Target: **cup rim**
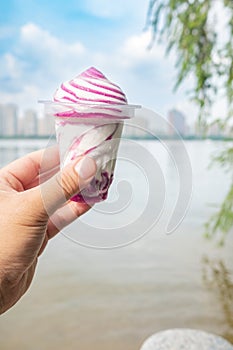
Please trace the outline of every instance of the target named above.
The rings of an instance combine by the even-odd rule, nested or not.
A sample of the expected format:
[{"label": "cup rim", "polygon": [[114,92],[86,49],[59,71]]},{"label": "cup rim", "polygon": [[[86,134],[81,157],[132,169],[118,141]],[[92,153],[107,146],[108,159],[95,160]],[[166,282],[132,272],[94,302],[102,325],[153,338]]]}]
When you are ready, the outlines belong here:
[{"label": "cup rim", "polygon": [[92,103],[78,102],[80,103],[68,102],[63,102],[48,100],[38,100],[38,103],[46,105],[54,105],[72,107],[77,106],[75,107],[83,109],[90,107],[92,108],[97,107],[115,108],[122,109],[139,109],[143,107],[141,105],[131,104],[113,104],[97,102]]}]

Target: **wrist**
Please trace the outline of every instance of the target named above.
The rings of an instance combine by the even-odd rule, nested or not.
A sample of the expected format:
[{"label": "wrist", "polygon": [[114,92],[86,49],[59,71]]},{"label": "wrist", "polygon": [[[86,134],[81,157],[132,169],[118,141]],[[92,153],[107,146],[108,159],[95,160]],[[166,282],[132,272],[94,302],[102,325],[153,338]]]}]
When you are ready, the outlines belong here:
[{"label": "wrist", "polygon": [[0,269],[0,315],[7,311],[10,307],[14,304],[13,299],[14,294],[13,289],[13,281],[10,281],[9,276],[4,270]]},{"label": "wrist", "polygon": [[0,269],[0,315],[6,311],[5,308],[5,304],[4,299],[5,301],[4,294],[4,287],[6,283],[5,281],[5,277],[4,277],[2,272],[1,271]]}]

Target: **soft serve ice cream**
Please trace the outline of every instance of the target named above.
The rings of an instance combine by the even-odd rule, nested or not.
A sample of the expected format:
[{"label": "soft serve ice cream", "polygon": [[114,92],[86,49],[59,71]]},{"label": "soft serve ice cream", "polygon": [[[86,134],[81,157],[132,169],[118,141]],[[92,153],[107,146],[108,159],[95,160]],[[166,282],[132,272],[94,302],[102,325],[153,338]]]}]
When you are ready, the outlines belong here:
[{"label": "soft serve ice cream", "polygon": [[54,95],[54,101],[64,102],[81,103],[95,103],[118,104],[126,104],[127,100],[125,95],[119,87],[111,82],[99,71],[93,67],[91,67],[79,75],[75,78],[62,84],[57,90]]},{"label": "soft serve ice cream", "polygon": [[119,87],[111,82],[99,71],[92,67],[73,79],[63,83],[56,91],[54,95],[56,123],[56,131],[58,142],[60,146],[61,167],[63,167],[77,157],[87,155],[95,159],[97,166],[97,174],[88,187],[71,199],[75,201],[93,203],[105,200],[107,197],[109,187],[112,183],[114,170],[124,119],[129,118],[132,111],[127,104],[127,100],[125,95]]}]

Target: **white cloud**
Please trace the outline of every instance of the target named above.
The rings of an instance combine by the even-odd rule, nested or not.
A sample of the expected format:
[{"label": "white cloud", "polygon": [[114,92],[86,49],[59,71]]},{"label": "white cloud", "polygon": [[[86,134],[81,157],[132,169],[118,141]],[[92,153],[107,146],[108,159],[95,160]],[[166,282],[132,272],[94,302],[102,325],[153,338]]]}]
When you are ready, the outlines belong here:
[{"label": "white cloud", "polygon": [[18,61],[15,56],[10,53],[7,53],[2,56],[0,68],[0,78],[3,78],[7,74],[10,79],[15,79],[19,77],[20,75],[20,66]]},{"label": "white cloud", "polygon": [[35,67],[34,73],[44,74],[43,78],[51,78],[52,80],[58,76],[58,79],[61,75],[61,72],[64,72],[63,79],[66,73],[68,76],[76,67],[85,54],[86,49],[81,42],[67,43],[52,35],[47,31],[32,23],[30,23],[23,26],[20,31],[19,50],[25,61]]},{"label": "white cloud", "polygon": [[151,43],[152,38],[151,33],[150,31],[145,31],[141,33],[140,34],[131,36],[132,37],[127,38],[121,50],[123,55],[125,56],[129,65],[140,63],[144,63],[153,61],[154,62],[157,60],[162,60],[164,57],[164,51],[165,51],[164,47],[162,47],[156,44],[149,50],[149,47]]},{"label": "white cloud", "polygon": [[143,9],[145,9],[145,13],[148,6],[148,0],[141,0],[141,3],[139,7],[135,0],[126,0],[128,1],[122,0],[113,1],[107,0],[85,0],[85,7],[88,12],[98,17],[103,18],[116,18],[127,15],[130,19],[131,18],[142,14]]},{"label": "white cloud", "polygon": [[227,30],[227,24],[230,22],[231,18],[231,12],[225,8],[222,2],[220,1],[217,1],[213,2],[212,10],[210,13],[209,21],[211,26],[214,28],[218,36],[218,42],[221,47],[229,38],[229,34],[230,34],[229,30]]},{"label": "white cloud", "polygon": [[[126,93],[131,103],[140,103],[149,108],[155,109],[165,115],[168,109],[176,106],[189,116],[195,119],[196,110],[187,100],[184,93],[184,86],[175,97],[172,93],[175,73],[174,64],[174,56],[164,59],[164,48],[156,44],[149,52],[147,48],[151,39],[149,31],[127,37],[121,46],[112,51],[93,51],[79,41],[67,43],[33,23],[28,23],[21,27],[16,48],[0,57],[2,63],[0,67],[0,80],[2,80],[0,95],[1,101],[17,103],[22,108],[36,108],[38,99],[51,99],[54,91],[61,82],[71,78],[87,67],[93,65],[100,69],[112,80],[120,85]],[[217,108],[220,113],[222,108],[221,102]]]},{"label": "white cloud", "polygon": [[[95,65],[102,70],[108,75],[124,86],[135,88],[138,77],[135,73],[139,68],[142,70],[147,67],[156,67],[155,63],[160,61],[163,56],[161,48],[154,47],[149,53],[147,49],[150,39],[150,32],[144,32],[127,38],[120,48],[110,52],[94,52],[86,47],[80,41],[69,43],[65,42],[33,23],[28,23],[21,27],[17,47],[13,53],[7,53],[4,57],[4,66],[3,70],[10,80],[20,87],[20,91],[10,94],[17,100],[19,104],[25,104],[26,99],[29,105],[30,97],[35,101],[35,94],[38,93],[37,98],[51,98],[56,86],[63,81],[71,78],[90,65]],[[28,89],[32,92],[24,99],[22,95],[28,93]]]},{"label": "white cloud", "polygon": [[62,41],[56,37],[52,35],[47,31],[41,28],[33,23],[29,23],[21,27],[20,34],[20,39],[23,46],[27,46],[33,48],[37,54],[40,53],[44,55],[45,53],[48,55],[52,54],[53,55],[57,54],[59,58],[60,57],[65,55],[63,54],[69,55],[73,54],[76,55],[80,55],[84,53],[85,49],[82,43],[78,42],[72,44],[68,44]]},{"label": "white cloud", "polygon": [[56,86],[62,81],[78,73],[79,67],[85,60],[86,49],[81,42],[67,43],[52,35],[47,31],[32,23],[28,23],[21,27],[18,40],[15,47],[10,51],[0,56],[1,63],[0,70],[0,80],[2,81],[0,95],[2,101],[9,102],[15,102],[24,108],[35,107],[39,98],[51,98]]}]

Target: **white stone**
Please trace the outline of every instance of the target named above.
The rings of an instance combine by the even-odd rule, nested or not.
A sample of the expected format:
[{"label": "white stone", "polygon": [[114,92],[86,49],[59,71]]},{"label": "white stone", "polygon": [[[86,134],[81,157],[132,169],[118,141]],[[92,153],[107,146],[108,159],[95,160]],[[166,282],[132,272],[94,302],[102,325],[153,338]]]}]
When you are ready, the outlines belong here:
[{"label": "white stone", "polygon": [[203,331],[187,329],[173,329],[159,332],[153,335],[144,342],[140,350],[233,350],[233,346],[223,338]]}]

